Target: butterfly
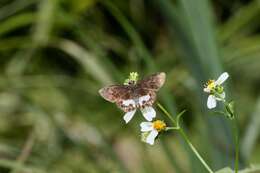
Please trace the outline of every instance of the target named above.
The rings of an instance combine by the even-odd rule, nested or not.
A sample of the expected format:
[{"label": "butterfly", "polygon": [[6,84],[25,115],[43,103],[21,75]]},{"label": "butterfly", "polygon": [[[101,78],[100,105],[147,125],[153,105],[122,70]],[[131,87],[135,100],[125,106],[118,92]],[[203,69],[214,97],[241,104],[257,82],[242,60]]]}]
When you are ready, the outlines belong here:
[{"label": "butterfly", "polygon": [[127,124],[131,119],[132,119],[137,109],[140,109],[143,115],[146,120],[151,121],[156,115],[156,113],[152,106],[156,99],[156,93],[163,85],[165,81],[166,75],[164,72],[160,72],[151,75],[143,79],[136,82],[134,81],[129,81],[127,85],[111,85],[103,88],[99,90],[100,95],[106,100],[110,102],[114,103],[121,109],[125,112],[125,114],[123,118]]}]

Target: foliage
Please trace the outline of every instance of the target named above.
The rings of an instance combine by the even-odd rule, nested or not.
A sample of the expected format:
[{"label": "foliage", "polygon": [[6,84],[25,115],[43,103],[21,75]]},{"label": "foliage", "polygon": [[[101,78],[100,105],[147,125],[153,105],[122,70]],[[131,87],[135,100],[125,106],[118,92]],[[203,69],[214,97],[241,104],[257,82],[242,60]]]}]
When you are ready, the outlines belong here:
[{"label": "foliage", "polygon": [[260,122],[259,113],[260,50],[259,21],[260,13],[258,0],[234,0],[230,1],[220,0],[215,1],[201,0],[101,0],[0,0],[0,54],[1,58],[0,93],[0,172],[37,172],[41,173],[102,172],[175,172],[182,173],[187,172],[202,173],[206,172],[184,142],[178,135],[170,132],[152,147],[146,145],[140,142],[139,133],[139,123],[143,116],[138,116],[126,127],[118,109],[105,101],[98,95],[98,90],[105,85],[116,83],[123,83],[129,72],[138,71],[140,78],[157,71],[164,71],[167,75],[167,82],[160,92],[158,98],[173,116],[183,109],[187,109],[182,125],[193,143],[214,170],[233,165],[234,151],[229,121],[207,111],[205,100],[207,95],[203,93],[203,84],[210,78],[215,79],[224,71],[228,71],[232,82],[228,87],[228,93],[236,100],[235,109],[237,113],[241,139],[240,168],[245,170],[251,163],[255,164],[260,163],[260,151],[259,134]]}]

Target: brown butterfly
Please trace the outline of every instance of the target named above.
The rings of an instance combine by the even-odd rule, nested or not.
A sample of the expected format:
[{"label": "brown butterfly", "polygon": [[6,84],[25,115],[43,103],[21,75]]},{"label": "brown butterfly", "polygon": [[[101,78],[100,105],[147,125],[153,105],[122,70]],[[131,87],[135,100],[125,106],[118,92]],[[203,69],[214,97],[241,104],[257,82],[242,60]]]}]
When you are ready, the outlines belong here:
[{"label": "brown butterfly", "polygon": [[125,112],[124,119],[127,124],[130,120],[131,120],[135,113],[138,108],[140,109],[143,115],[146,120],[151,121],[156,115],[156,113],[152,106],[156,99],[156,92],[161,88],[165,81],[166,75],[163,71],[159,73],[153,74],[142,80],[136,81],[138,82],[133,81],[129,81],[127,85],[113,85],[105,87],[99,90],[100,95],[106,100],[113,103],[116,103],[117,106]]}]

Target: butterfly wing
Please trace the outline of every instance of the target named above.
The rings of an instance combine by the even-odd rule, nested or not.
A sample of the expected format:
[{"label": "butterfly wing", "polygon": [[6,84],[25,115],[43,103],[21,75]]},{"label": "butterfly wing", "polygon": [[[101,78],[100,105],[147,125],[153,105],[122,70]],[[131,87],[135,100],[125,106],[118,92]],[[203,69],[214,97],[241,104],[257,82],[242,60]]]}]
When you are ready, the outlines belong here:
[{"label": "butterfly wing", "polygon": [[151,75],[144,79],[139,81],[137,84],[138,86],[139,87],[146,90],[154,91],[158,91],[163,85],[165,81],[166,75],[164,72],[158,72],[160,73],[156,73],[152,75]]},{"label": "butterfly wing", "polygon": [[141,93],[139,97],[138,98],[138,106],[141,108],[143,108],[147,106],[152,106],[156,99],[156,93],[154,91],[146,89],[140,88],[139,92],[140,91],[142,94]]},{"label": "butterfly wing", "polygon": [[156,99],[156,94],[155,92],[159,90],[161,88],[165,81],[165,73],[161,72],[162,73],[157,73],[150,76],[138,82],[135,86],[123,85],[113,85],[106,87],[103,88],[99,90],[100,95],[106,100],[117,104],[117,106],[125,112],[128,112],[133,110],[137,108],[143,108],[147,106],[152,106],[152,105]]},{"label": "butterfly wing", "polygon": [[136,107],[136,103],[134,99],[133,90],[134,89],[130,86],[122,85],[110,85],[112,86],[105,87],[99,90],[100,95],[106,100],[113,103],[116,103],[117,106],[125,112],[128,112],[135,109]]},{"label": "butterfly wing", "polygon": [[99,94],[106,100],[113,103],[123,99],[127,99],[130,95],[131,94],[131,90],[128,86],[122,85],[110,85],[112,86],[105,87],[99,90]]},{"label": "butterfly wing", "polygon": [[137,85],[137,89],[136,92],[142,97],[139,97],[139,103],[140,107],[150,106],[155,102],[156,98],[156,91],[158,91],[163,85],[165,81],[166,75],[164,72],[161,72],[153,74],[142,80],[138,81]]}]

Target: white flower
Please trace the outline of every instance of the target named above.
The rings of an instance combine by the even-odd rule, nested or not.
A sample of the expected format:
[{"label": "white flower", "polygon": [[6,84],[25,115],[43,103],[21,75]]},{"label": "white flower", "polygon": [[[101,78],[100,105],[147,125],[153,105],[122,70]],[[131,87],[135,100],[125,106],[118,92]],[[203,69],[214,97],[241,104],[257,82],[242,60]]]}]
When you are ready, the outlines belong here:
[{"label": "white flower", "polygon": [[142,140],[147,143],[151,145],[155,144],[154,143],[155,138],[156,138],[159,133],[160,132],[166,129],[166,125],[163,121],[159,120],[157,120],[153,122],[143,122],[140,124],[142,135],[143,133],[143,138]]},{"label": "white flower", "polygon": [[228,79],[229,75],[227,72],[223,72],[216,81],[214,80],[209,80],[206,84],[204,88],[204,92],[211,94],[208,97],[207,103],[207,107],[210,109],[215,108],[217,104],[217,101],[220,101],[225,99],[225,94],[224,89],[221,85]]},{"label": "white flower", "polygon": [[139,99],[132,100],[134,99],[124,100],[122,104],[127,107],[131,106],[130,107],[133,109],[130,111],[126,112],[123,118],[127,124],[131,119],[132,119],[138,107],[141,111],[144,117],[147,121],[152,121],[156,116],[156,112],[153,108],[152,106],[148,105],[143,105],[143,103],[149,102],[150,98],[149,94],[144,96],[137,98]]}]

